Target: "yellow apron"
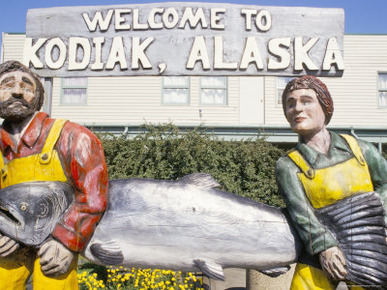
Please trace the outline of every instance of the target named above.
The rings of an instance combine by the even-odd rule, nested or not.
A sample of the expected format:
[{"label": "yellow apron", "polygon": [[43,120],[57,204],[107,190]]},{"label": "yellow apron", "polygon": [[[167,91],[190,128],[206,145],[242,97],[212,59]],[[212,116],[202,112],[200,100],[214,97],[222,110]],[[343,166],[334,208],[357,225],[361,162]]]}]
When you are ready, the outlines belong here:
[{"label": "yellow apron", "polygon": [[[60,136],[63,127],[67,120],[56,119],[47,137],[41,153],[21,158],[15,159],[7,163],[0,153],[0,174],[1,172],[0,184],[1,188],[5,188],[9,186],[25,182],[42,181],[56,181],[67,182],[68,180],[63,169],[57,152],[54,148],[56,143]],[[67,274],[54,279],[44,276],[41,270],[39,260],[33,252],[22,249],[18,254],[5,258],[0,258],[0,289],[24,289],[28,279],[33,271],[33,289],[78,289],[76,269],[77,265],[77,259],[74,260]]]},{"label": "yellow apron", "polygon": [[[348,135],[341,135],[346,141],[352,150],[354,157],[346,161],[326,168],[318,169],[313,169],[297,150],[291,151],[288,155],[291,159],[301,170],[298,176],[304,188],[307,197],[314,208],[320,208],[329,205],[354,194],[369,192],[374,190],[368,167],[360,148],[355,138]],[[295,271],[290,289],[335,289],[322,270],[303,264],[298,264]],[[352,288],[355,289],[363,289],[361,288]]]}]

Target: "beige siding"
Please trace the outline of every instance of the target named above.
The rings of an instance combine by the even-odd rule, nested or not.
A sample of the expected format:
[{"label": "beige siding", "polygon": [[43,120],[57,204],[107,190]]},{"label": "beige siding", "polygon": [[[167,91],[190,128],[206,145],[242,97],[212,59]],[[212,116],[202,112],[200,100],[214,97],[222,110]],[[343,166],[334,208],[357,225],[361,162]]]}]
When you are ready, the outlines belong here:
[{"label": "beige siding", "polygon": [[[320,78],[325,82],[329,89],[333,98],[335,106],[335,111],[330,126],[339,127],[347,126],[360,127],[374,127],[376,128],[387,127],[387,108],[378,108],[378,92],[377,75],[378,71],[383,72],[387,72],[387,35],[345,35],[344,42],[344,54],[345,70],[342,78]],[[265,77],[265,94],[266,98],[265,107],[265,125],[287,124],[285,118],[283,117],[282,108],[275,103],[276,85],[276,77]]]},{"label": "beige siding", "polygon": [[353,126],[376,127],[387,127],[387,108],[378,108],[378,71],[387,71],[387,35],[345,35],[344,58],[346,67],[343,77],[339,79],[324,79],[335,101],[335,110],[331,125],[334,126]]},{"label": "beige siding", "polygon": [[2,36],[1,58],[1,63],[10,60],[17,60],[22,62],[23,60],[23,50],[24,46],[25,34],[17,34],[3,33]]},{"label": "beige siding", "polygon": [[[238,78],[232,77],[228,77],[228,104],[225,106],[206,106],[200,105],[199,97],[200,90],[199,77],[191,77],[191,89],[190,104],[186,105],[164,105],[161,103],[162,91],[162,77],[110,77],[108,78],[88,78],[88,89],[87,106],[65,106],[60,104],[61,84],[60,79],[55,79],[53,91],[52,113],[53,117],[67,118],[82,124],[93,124],[97,125],[104,124],[109,125],[126,124],[161,123],[172,122],[175,124],[203,124],[234,125],[239,123],[239,109],[238,105],[239,95],[239,82]],[[202,118],[200,118],[199,109],[202,109]]]},{"label": "beige siding", "polygon": [[277,77],[265,77],[265,125],[288,125],[286,120],[283,114],[282,105],[277,103]]}]

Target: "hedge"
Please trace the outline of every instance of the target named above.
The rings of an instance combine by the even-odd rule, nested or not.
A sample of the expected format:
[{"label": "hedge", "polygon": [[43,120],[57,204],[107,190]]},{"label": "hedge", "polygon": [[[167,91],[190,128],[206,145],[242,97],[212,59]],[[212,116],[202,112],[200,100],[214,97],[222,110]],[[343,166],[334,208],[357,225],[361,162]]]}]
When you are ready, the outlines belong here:
[{"label": "hedge", "polygon": [[279,157],[284,154],[284,151],[259,137],[242,141],[225,141],[217,138],[200,127],[186,132],[181,130],[173,124],[163,124],[159,125],[144,125],[141,133],[131,140],[124,136],[116,137],[109,135],[100,135],[104,147],[110,179],[129,178],[145,178],[175,180],[191,173],[200,172],[209,173],[222,185],[222,189],[254,200],[275,206],[284,206],[282,198],[279,194],[275,179],[275,164]]}]

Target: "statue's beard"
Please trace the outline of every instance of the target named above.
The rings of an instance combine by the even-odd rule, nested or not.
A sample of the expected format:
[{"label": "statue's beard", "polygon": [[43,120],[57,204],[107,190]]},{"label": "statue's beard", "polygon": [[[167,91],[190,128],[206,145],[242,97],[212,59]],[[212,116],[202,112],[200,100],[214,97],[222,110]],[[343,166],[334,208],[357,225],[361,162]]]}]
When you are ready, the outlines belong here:
[{"label": "statue's beard", "polygon": [[[24,120],[33,114],[36,110],[36,105],[38,98],[34,98],[36,99],[31,103],[29,103],[23,99],[16,99],[12,97],[12,98],[4,102],[0,103],[0,117],[8,121],[15,122],[19,122]],[[14,102],[18,102],[21,104],[17,104],[13,106],[11,106]]]}]

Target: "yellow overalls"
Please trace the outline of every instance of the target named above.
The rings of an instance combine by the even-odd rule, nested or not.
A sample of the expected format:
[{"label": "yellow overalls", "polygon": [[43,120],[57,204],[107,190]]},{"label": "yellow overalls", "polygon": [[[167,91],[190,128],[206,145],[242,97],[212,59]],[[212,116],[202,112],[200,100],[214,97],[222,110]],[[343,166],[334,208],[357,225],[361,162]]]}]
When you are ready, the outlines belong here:
[{"label": "yellow overalls", "polygon": [[[5,164],[2,154],[0,154],[0,161],[1,173],[0,186],[3,188],[20,183],[34,181],[55,181],[68,182],[67,178],[64,172],[57,152],[54,147],[59,137],[66,120],[57,119],[53,125],[47,138],[44,146],[40,154],[31,155],[26,157],[15,159]],[[77,276],[76,270],[77,266],[77,259],[74,259],[67,274],[54,279],[46,277],[42,272],[39,261],[34,251],[28,250],[25,248],[7,258],[0,258],[0,289],[15,289],[13,290],[25,289],[26,283],[30,275],[33,273],[33,289],[78,289]]]},{"label": "yellow overalls", "polygon": [[[354,157],[344,162],[325,168],[319,169],[315,169],[311,167],[297,150],[291,151],[288,155],[302,171],[297,175],[303,185],[305,193],[313,207],[317,209],[334,203],[353,194],[369,192],[374,190],[368,167],[357,141],[352,136],[346,135],[341,135],[348,143],[354,155]],[[290,289],[335,289],[322,270],[303,264],[297,264]],[[360,286],[355,289],[362,289]]]}]

